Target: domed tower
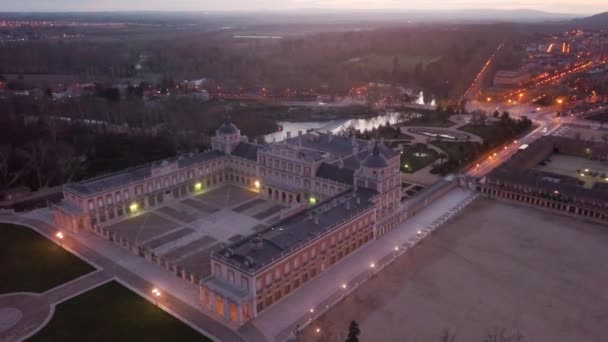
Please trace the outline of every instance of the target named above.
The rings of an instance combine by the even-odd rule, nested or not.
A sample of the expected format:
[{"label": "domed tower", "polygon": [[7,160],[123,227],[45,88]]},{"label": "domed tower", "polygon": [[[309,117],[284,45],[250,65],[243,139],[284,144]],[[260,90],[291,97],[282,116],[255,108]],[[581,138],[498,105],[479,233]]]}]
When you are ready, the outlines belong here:
[{"label": "domed tower", "polygon": [[395,209],[400,201],[400,184],[398,164],[398,158],[395,152],[391,151],[382,143],[376,141],[370,154],[361,161],[360,167],[355,173],[355,183],[356,187],[361,187],[375,190],[379,193],[377,201],[377,215],[381,217]]},{"label": "domed tower", "polygon": [[378,142],[375,142],[371,153],[361,161],[360,167],[355,174],[355,178],[356,186],[367,188],[382,192],[382,182],[385,176],[389,174],[388,170],[390,166],[385,157],[381,154]]},{"label": "domed tower", "polygon": [[234,149],[238,144],[246,139],[245,137],[241,136],[240,130],[233,124],[229,121],[225,121],[216,131],[216,135],[212,140],[212,148],[215,150],[219,150],[227,154],[231,154]]}]

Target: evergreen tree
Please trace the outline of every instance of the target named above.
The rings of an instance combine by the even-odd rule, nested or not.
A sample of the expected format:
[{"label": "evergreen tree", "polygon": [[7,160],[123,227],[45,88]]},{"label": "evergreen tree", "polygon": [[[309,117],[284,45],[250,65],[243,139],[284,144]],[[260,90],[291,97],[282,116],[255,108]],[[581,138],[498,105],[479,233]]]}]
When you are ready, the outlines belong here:
[{"label": "evergreen tree", "polygon": [[360,333],[360,331],[358,323],[352,320],[349,326],[347,340],[346,338],[345,342],[358,342],[358,336]]}]

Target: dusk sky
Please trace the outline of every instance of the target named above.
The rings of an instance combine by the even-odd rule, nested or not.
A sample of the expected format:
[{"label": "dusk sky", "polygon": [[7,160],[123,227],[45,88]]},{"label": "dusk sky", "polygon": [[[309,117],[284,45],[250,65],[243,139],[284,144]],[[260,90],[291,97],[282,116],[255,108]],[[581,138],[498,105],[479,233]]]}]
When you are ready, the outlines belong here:
[{"label": "dusk sky", "polygon": [[282,10],[302,8],[359,9],[390,9],[413,10],[452,10],[477,8],[492,9],[531,9],[563,13],[594,13],[608,11],[608,5],[606,0],[511,0],[439,0],[424,2],[400,0],[239,0],[135,0],[128,1],[117,0],[0,0],[0,11],[106,11],[141,10],[184,11],[194,10],[198,11],[237,10]]}]

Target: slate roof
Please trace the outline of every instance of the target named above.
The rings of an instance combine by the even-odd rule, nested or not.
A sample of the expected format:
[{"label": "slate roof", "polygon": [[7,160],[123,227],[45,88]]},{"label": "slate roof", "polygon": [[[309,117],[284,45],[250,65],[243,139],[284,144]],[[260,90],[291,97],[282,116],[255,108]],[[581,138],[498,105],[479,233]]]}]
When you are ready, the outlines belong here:
[{"label": "slate roof", "polygon": [[[212,258],[219,260],[252,275],[268,265],[303,245],[331,231],[350,218],[369,210],[373,210],[374,206],[373,198],[378,194],[375,190],[360,188],[355,192],[348,190],[328,199],[320,204],[284,219],[264,230],[246,237],[229,245],[225,248],[212,254]],[[258,249],[252,248],[250,243],[257,240],[262,242],[262,247]],[[318,217],[318,223],[314,223],[312,217]],[[347,209],[346,201],[351,206]],[[355,200],[359,197],[359,203]]]},{"label": "slate roof", "polygon": [[238,132],[238,128],[233,124],[230,122],[224,122],[218,129],[217,131],[222,134],[235,134]]},{"label": "slate roof", "polygon": [[158,161],[110,174],[65,185],[65,189],[83,195],[88,195],[106,191],[111,189],[128,185],[152,177],[152,168],[160,167],[165,163],[177,162],[179,169],[186,168],[203,162],[221,157],[226,155],[220,151],[212,150],[195,154],[190,154],[183,156],[174,157],[166,160]]},{"label": "slate roof", "polygon": [[305,148],[319,151],[339,154],[344,155],[349,155],[353,153],[353,145],[358,146],[359,150],[367,149],[369,145],[368,140],[353,139],[350,137],[318,132],[305,133],[301,136],[297,136],[286,140],[287,144],[297,145]]},{"label": "slate roof", "polygon": [[235,148],[232,152],[232,155],[242,158],[257,162],[257,157],[258,151],[261,146],[256,144],[245,142],[240,142]]},{"label": "slate roof", "polygon": [[362,165],[369,168],[383,168],[388,167],[388,163],[385,157],[381,154],[379,144],[380,143],[376,142],[373,149],[372,154],[367,157],[363,160]]},{"label": "slate roof", "polygon": [[344,167],[340,168],[337,164],[322,163],[317,170],[316,177],[322,178],[330,180],[341,183],[352,185],[354,184],[354,169]]}]

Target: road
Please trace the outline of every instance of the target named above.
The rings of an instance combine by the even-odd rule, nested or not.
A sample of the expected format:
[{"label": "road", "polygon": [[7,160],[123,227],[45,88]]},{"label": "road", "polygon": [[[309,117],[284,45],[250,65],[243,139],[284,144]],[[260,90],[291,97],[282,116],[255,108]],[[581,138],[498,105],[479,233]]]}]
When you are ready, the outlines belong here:
[{"label": "road", "polygon": [[517,140],[511,141],[486,155],[474,165],[463,172],[466,176],[483,177],[497,167],[507,160],[519,150],[522,146],[531,144],[538,139],[546,135],[549,135],[563,124],[571,122],[574,118],[572,117],[555,117],[555,112],[549,110],[545,110],[532,114],[531,118],[537,127],[523,137]]}]

